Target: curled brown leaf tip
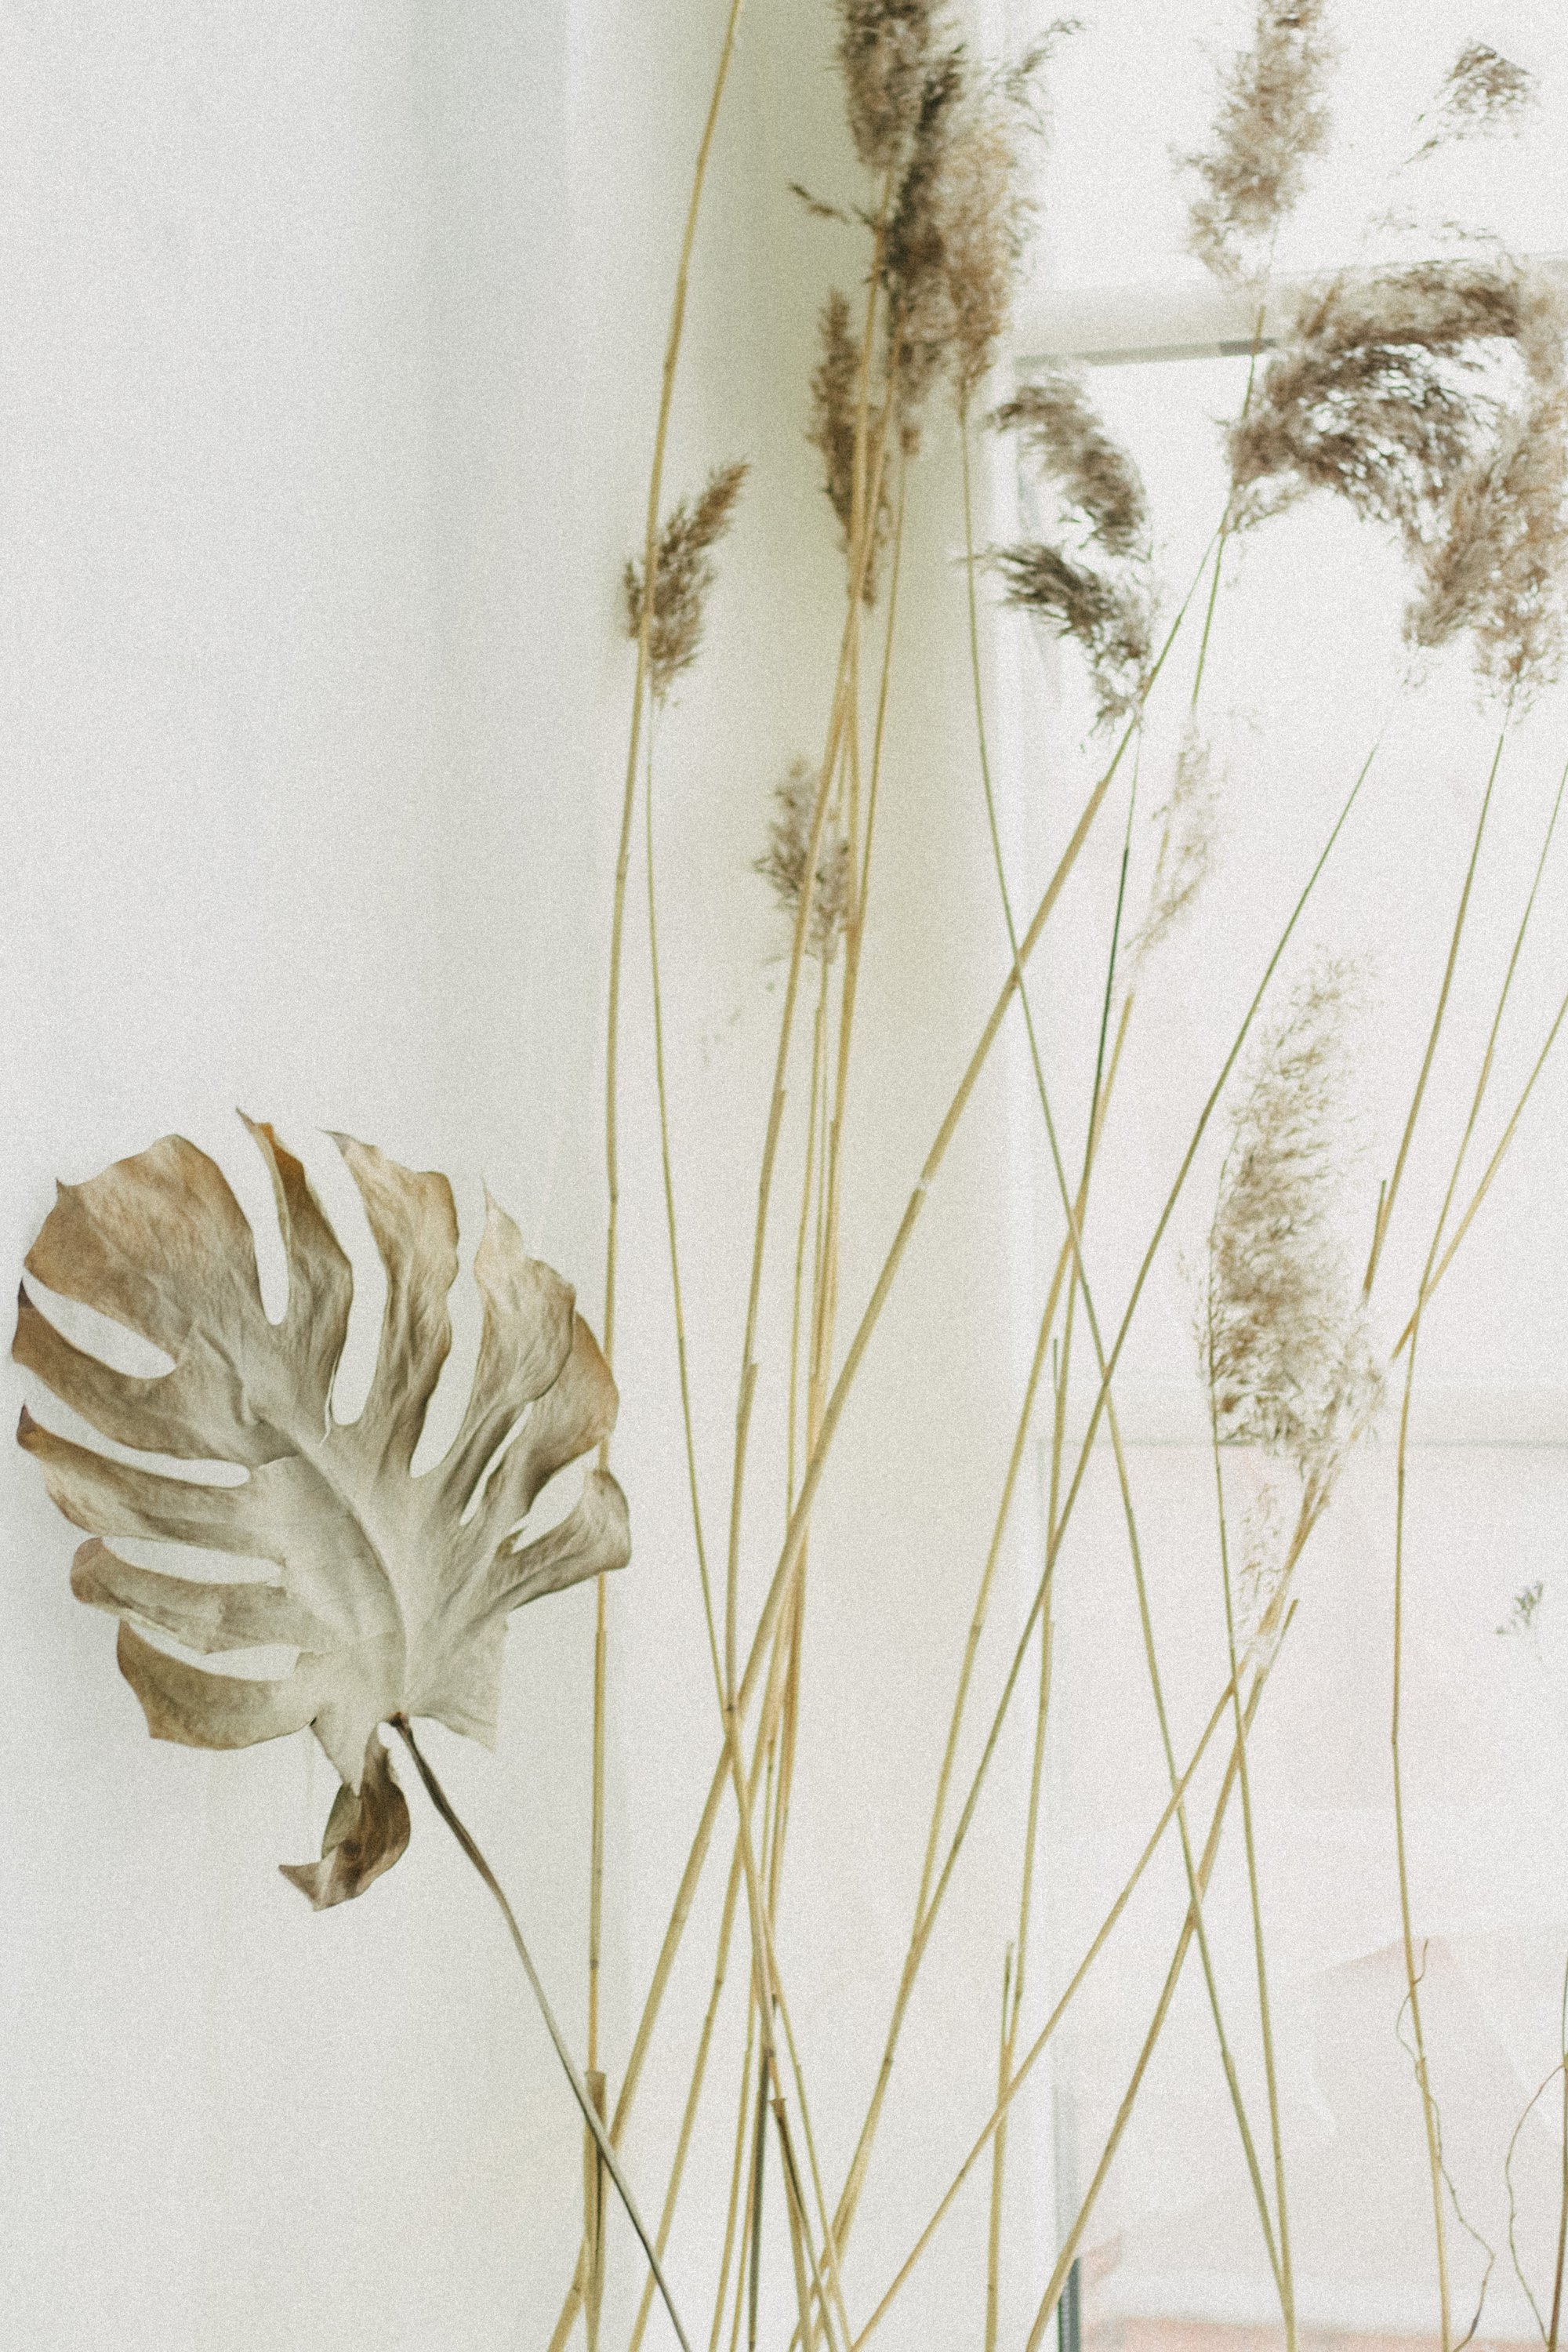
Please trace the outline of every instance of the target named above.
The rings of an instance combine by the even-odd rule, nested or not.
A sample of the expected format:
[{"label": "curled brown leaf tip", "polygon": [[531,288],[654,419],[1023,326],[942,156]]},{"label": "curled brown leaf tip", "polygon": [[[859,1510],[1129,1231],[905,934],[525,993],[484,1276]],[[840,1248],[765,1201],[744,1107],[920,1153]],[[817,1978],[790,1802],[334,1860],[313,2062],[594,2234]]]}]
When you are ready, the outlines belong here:
[{"label": "curled brown leaf tip", "polygon": [[[710,551],[728,530],[749,467],[742,460],[715,469],[695,501],[679,500],[667,518],[656,544],[654,596],[648,625],[648,686],[656,702],[664,702],[676,677],[694,664],[700,647],[705,604],[716,577]],[[635,559],[627,561],[624,577],[626,635],[640,639],[645,610],[644,564]]]},{"label": "curled brown leaf tip", "polygon": [[[331,1405],[352,1299],[352,1269],[299,1162],[263,1125],[249,1128],[271,1175],[289,1283],[284,1318],[272,1323],[261,1302],[252,1232],[216,1164],[176,1136],[61,1194],[27,1258],[28,1269],[52,1291],[115,1318],[166,1352],[173,1369],[158,1378],[130,1378],[70,1343],[23,1293],[13,1355],[104,1437],[133,1452],[233,1464],[248,1474],[237,1485],[174,1477],[56,1434],[24,1412],[18,1434],[64,1514],[89,1534],[71,1572],[78,1598],[120,1618],[119,1661],[154,1736],[207,1748],[238,1748],[310,1726],[355,1800],[373,1768],[378,1783],[326,1879],[338,1901],[401,1852],[376,1727],[401,1715],[429,1715],[478,1739],[494,1737],[506,1621],[526,1601],[624,1564],[630,1552],[625,1496],[606,1471],[591,1471],[576,1507],[545,1534],[531,1538],[527,1517],[548,1481],[605,1438],[616,1420],[616,1385],[566,1283],[524,1250],[515,1223],[490,1200],[472,1272],[484,1306],[479,1355],[463,1423],[443,1459],[416,1477],[412,1464],[450,1340],[447,1297],[458,1273],[456,1210],[446,1177],[404,1169],[371,1146],[338,1139],[387,1273],[387,1302],[369,1396],[354,1422],[338,1422]],[[142,1569],[114,1551],[116,1537],[203,1548],[272,1563],[270,1577],[233,1582]],[[195,1658],[279,1646],[295,1654],[289,1671],[270,1677],[211,1672]]]},{"label": "curled brown leaf tip", "polygon": [[331,1810],[322,1840],[321,1860],[313,1864],[279,1865],[281,1874],[302,1891],[318,1912],[355,1897],[400,1858],[409,1843],[411,1826],[407,1804],[379,1735],[373,1733],[366,1749],[359,1790],[342,1783]]}]

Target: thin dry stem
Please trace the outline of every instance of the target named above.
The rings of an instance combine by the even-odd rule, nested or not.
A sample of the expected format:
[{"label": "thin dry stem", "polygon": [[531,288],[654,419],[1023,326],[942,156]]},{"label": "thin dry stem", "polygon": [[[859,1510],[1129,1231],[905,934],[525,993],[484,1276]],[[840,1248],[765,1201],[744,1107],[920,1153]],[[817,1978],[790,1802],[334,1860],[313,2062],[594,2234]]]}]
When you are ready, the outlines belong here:
[{"label": "thin dry stem", "polygon": [[[741,1851],[738,1840],[721,1913],[711,1990],[700,2034],[657,2236],[657,2247],[662,2260],[667,2249],[704,2080],[715,2022],[726,1979],[730,1948],[742,1874]],[[652,2305],[653,2283],[650,2273],[640,2300],[626,2352],[638,2352]]]},{"label": "thin dry stem", "polygon": [[[1146,1664],[1172,1786],[1177,1774],[1130,1483],[1099,1322],[1082,1255],[1081,1230],[1060,1152],[1027,986],[1019,959],[1018,938],[1006,878],[988,757],[979,646],[977,602],[973,586],[973,540],[971,479],[967,436],[963,436],[963,505],[968,583],[968,631],[978,761],[994,863],[1037,1093],[1058,1194],[1068,1225],[1075,1276],[1093,1342],[1114,1454],[1138,1598]],[[1222,2014],[1201,1906],[1184,1811],[1178,1808],[1178,1826],[1207,1990],[1223,2064],[1248,2167],[1271,2266],[1279,2279],[1280,2266],[1254,2143]]]},{"label": "thin dry stem", "polygon": [[1488,1087],[1498,1035],[1531,917],[1568,778],[1564,769],[1499,997],[1464,1129],[1435,1224],[1417,1290],[1416,1303],[1400,1349],[1408,1344],[1396,1462],[1393,1682],[1390,1730],[1402,1934],[1417,2084],[1421,2094],[1433,2199],[1444,2347],[1451,2336],[1444,2191],[1447,2181],[1441,2157],[1440,2123],[1431,2082],[1419,1995],[1421,1970],[1416,1965],[1405,1822],[1401,1738],[1405,1533],[1409,1426],[1421,1323],[1435,1284],[1435,1273],[1448,1217]]},{"label": "thin dry stem", "polygon": [[[1212,1712],[1187,1766],[1127,1879],[1031,2046],[1009,2081],[1006,2089],[910,2253],[854,2342],[850,2352],[859,2352],[901,2291],[1016,2098],[1023,2087],[1118,1923],[1174,1816],[1215,1730],[1232,1703],[1228,1684]],[[1262,1688],[1258,1682],[1249,1700],[1249,1723]]]},{"label": "thin dry stem", "polygon": [[1499,736],[1478,818],[1432,1023],[1392,1174],[1381,1196],[1363,1289],[1370,1297],[1436,1055],[1465,929],[1469,903],[1493,793],[1507,738],[1506,722]]},{"label": "thin dry stem", "polygon": [[[1016,978],[1011,967],[940,1125],[828,1400],[816,1445],[812,1452],[736,1693],[736,1711],[746,1714],[805,1541],[810,1514],[842,1413],[930,1191],[960,1124],[1011,1002]],[[728,1753],[720,1753],[674,1900],[617,2099],[609,2137],[616,2143],[626,2126],[667,1987],[699,1886],[729,1771]],[[1020,961],[1028,962],[1109,791],[1133,730],[1130,726],[1085,804],[1020,944]],[[1198,583],[1214,554],[1212,541],[1152,667],[1151,688],[1173,644]],[[552,2341],[553,2352],[581,2305],[581,2263]],[[793,967],[797,970],[804,948],[799,916]]]},{"label": "thin dry stem", "polygon": [[[735,44],[742,0],[730,0],[710,96],[698,148],[676,274],[663,362],[647,507],[642,578],[645,592],[639,626],[612,908],[606,1017],[605,1119],[607,1210],[602,1346],[606,1364],[613,1368],[615,1355],[619,1198],[618,1109],[619,1001],[631,840],[644,705],[650,675],[654,611],[658,592],[658,526],[665,456],[683,331],[690,268],[707,173]],[[604,1799],[602,1764],[595,1764],[591,1835],[591,1913],[601,1906]],[[552,2338],[550,2352],[558,2352],[568,2336],[588,2280],[590,2247],[581,2249],[573,2284]],[[594,1739],[595,1759],[603,1756],[605,1689],[596,1655]],[[597,2042],[597,1938],[591,1928],[590,1997]],[[596,1597],[596,1654],[605,1638],[606,1599],[602,1579]],[[608,1465],[607,1437],[600,1459]]]},{"label": "thin dry stem", "polygon": [[1218,1523],[1220,1563],[1236,1730],[1235,1750],[1241,1799],[1243,1826],[1275,2183],[1275,2210],[1279,2261],[1278,2273],[1288,2352],[1294,2352],[1297,2327],[1284,2148],[1249,1769],[1246,1725],[1239,1699],[1241,1656],[1238,1647],[1237,1606],[1231,1573],[1224,1476],[1217,1418],[1213,1410],[1211,1383],[1211,1436]]},{"label": "thin dry stem", "polygon": [[640,2241],[682,2351],[691,2350],[666,2281],[656,2247],[646,2228],[585,2084],[576,2067],[547,1998],[510,1902],[479,1847],[456,1811],[417,1741],[407,1718],[400,1714],[391,1721],[408,1749],[433,1805],[497,1904],[525,1972],[547,2031],[600,2157]]},{"label": "thin dry stem", "polygon": [[[999,2314],[999,2296],[1005,2140],[1005,2118],[994,2137],[991,2197],[987,2241],[984,2336],[984,2352],[996,2352]],[[1014,1950],[1009,1944],[1005,1958],[998,2040],[996,2097],[998,2104],[1005,2093],[1011,2068],[1010,2014]]]},{"label": "thin dry stem", "polygon": [[[1129,1301],[1106,1361],[1071,1480],[1055,1527],[1045,1566],[1016,1649],[971,1785],[943,1874],[943,1884],[973,1813],[1002,1729],[1037,1619],[1047,1603],[1057,1555],[1085,1477],[1100,1421],[1106,1409],[1109,1383],[1127,1338],[1144,1286],[1214,1112],[1245,1045],[1260,1005],[1301,915],[1359,797],[1376,752],[1376,744],[1359,774],[1276,946],[1214,1087],[1206,1099],[1134,1279]],[[1281,1601],[1278,1595],[1271,1607],[1278,1612]]]},{"label": "thin dry stem", "polygon": [[[1194,1931],[1201,1927],[1201,1898],[1206,1889],[1217,1852],[1222,1827],[1238,1768],[1239,1749],[1233,1748],[1196,1874],[1194,1890],[1155,2011],[1111,2130],[1079,2212],[1065,2239],[1026,2342],[1026,2352],[1037,2352],[1079,2247],[1103,2184],[1132,2113],[1148,2063],[1159,2041]],[[1252,1695],[1254,1707],[1261,1691],[1261,1677]]]},{"label": "thin dry stem", "polygon": [[[1545,1040],[1486,1169],[1426,1287],[1426,1296],[1429,1299],[1446,1273],[1502,1165],[1530,1097],[1568,1015],[1568,992],[1561,1001]],[[1409,1344],[1414,1326],[1414,1316],[1394,1349],[1395,1358]]]}]

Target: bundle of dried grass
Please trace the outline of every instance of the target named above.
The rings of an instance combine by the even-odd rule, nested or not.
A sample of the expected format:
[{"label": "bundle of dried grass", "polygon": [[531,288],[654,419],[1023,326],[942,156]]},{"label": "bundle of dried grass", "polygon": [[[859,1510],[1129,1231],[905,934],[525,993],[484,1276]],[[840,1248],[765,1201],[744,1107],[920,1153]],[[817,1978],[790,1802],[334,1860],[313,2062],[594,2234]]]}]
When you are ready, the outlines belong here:
[{"label": "bundle of dried grass", "polygon": [[[774,791],[775,812],[770,824],[766,847],[753,869],[771,884],[781,908],[793,919],[796,918],[808,871],[808,855],[818,786],[818,773],[808,761],[797,756]],[[829,813],[819,846],[807,939],[808,951],[824,963],[832,963],[850,914],[854,887],[850,844]]]},{"label": "bundle of dried grass", "polygon": [[1190,719],[1179,750],[1172,792],[1155,817],[1160,836],[1147,912],[1127,948],[1129,968],[1133,971],[1161,945],[1191,909],[1210,871],[1218,831],[1219,779],[1215,775],[1211,749]]},{"label": "bundle of dried grass", "polygon": [[1150,541],[1146,489],[1133,459],[1110,436],[1080,383],[1072,376],[1053,370],[1026,383],[993,413],[990,422],[998,429],[1016,434],[1024,451],[1050,483],[1059,506],[1080,521],[1089,537],[1114,559],[1146,558]]},{"label": "bundle of dried grass", "polygon": [[[1335,285],[1302,304],[1289,340],[1228,437],[1233,488],[1230,527],[1244,530],[1319,488],[1344,497],[1359,515],[1396,529],[1417,572],[1418,590],[1405,622],[1412,643],[1432,648],[1468,630],[1473,635],[1479,669],[1487,681],[1526,694],[1554,675],[1560,630],[1558,582],[1568,549],[1563,513],[1563,318],[1555,290],[1504,257],[1428,262]],[[1516,366],[1510,386],[1504,363],[1510,351]]]},{"label": "bundle of dried grass", "polygon": [[1538,95],[1534,77],[1486,43],[1472,42],[1462,50],[1424,119],[1432,122],[1431,131],[1415,152],[1416,160],[1448,143],[1515,129]]},{"label": "bundle of dried grass", "polygon": [[1248,276],[1266,265],[1268,247],[1281,221],[1300,199],[1307,163],[1325,146],[1331,122],[1325,90],[1336,55],[1323,27],[1326,0],[1259,0],[1251,47],[1236,58],[1221,78],[1219,106],[1211,149],[1185,159],[1203,184],[1189,215],[1189,247],[1212,272],[1229,282]]},{"label": "bundle of dried grass", "polygon": [[1343,1459],[1375,1413],[1383,1384],[1370,1342],[1364,1304],[1335,1229],[1335,1208],[1343,1170],[1343,1020],[1351,978],[1344,966],[1326,959],[1304,983],[1256,1057],[1232,1126],[1208,1246],[1207,1273],[1197,1332],[1220,1442],[1254,1444],[1290,1464],[1301,1479],[1303,1517],[1310,1522],[1324,1507]]},{"label": "bundle of dried grass", "polygon": [[[663,703],[676,677],[693,664],[700,649],[705,601],[716,577],[710,552],[729,529],[748,467],[743,460],[715,469],[695,502],[679,501],[671,511],[658,540],[653,602],[648,635],[648,679],[654,700]],[[627,635],[639,639],[644,617],[644,566],[634,559],[627,562],[623,577]]]},{"label": "bundle of dried grass", "polygon": [[1073,561],[1056,547],[1042,543],[1026,543],[995,551],[988,560],[1005,583],[1004,602],[1031,614],[1051,635],[1074,640],[1085,655],[1095,696],[1097,725],[1109,725],[1138,707],[1147,688],[1152,654],[1153,602],[1146,584],[1135,577],[1114,578]]},{"label": "bundle of dried grass", "polygon": [[[824,460],[824,488],[840,528],[842,545],[847,554],[854,539],[855,463],[860,394],[861,352],[853,331],[848,302],[836,289],[824,305],[819,322],[823,355],[811,381],[812,406],[808,440]],[[890,503],[885,469],[879,483],[871,546],[866,561],[862,594],[868,606],[876,600],[879,562],[890,527]],[[875,445],[880,427],[880,407],[868,407],[867,446]]]}]

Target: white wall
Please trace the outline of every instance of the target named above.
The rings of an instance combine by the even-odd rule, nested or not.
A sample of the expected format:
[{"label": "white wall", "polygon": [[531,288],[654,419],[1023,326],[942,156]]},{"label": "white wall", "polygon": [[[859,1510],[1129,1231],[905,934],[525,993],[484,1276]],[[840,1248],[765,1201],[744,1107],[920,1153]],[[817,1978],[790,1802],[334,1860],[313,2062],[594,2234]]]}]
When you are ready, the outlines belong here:
[{"label": "white wall", "polygon": [[[363,1228],[321,1129],[341,1126],[455,1178],[470,1242],[481,1174],[599,1312],[603,960],[631,663],[619,630],[619,566],[639,532],[668,293],[721,10],[197,7],[14,7],[0,33],[5,505],[4,1255],[16,1267],[59,1176],[77,1180],[175,1127],[216,1156],[258,1221],[266,1210],[232,1107],[271,1118],[305,1153],[375,1297]],[[152,1746],[112,1662],[112,1629],[68,1597],[70,1536],[20,1455],[0,1457],[11,1669],[4,1720],[5,2072],[0,2333],[42,2351],[542,2344],[575,2253],[580,2131],[496,1921],[425,1807],[406,1861],[363,1903],[315,1919],[273,1868],[315,1850],[331,1775],[307,1738],[222,1758]],[[801,431],[814,312],[832,270],[853,278],[858,255],[786,196],[790,177],[854,192],[836,115],[825,11],[800,4],[748,21],[715,159],[668,462],[672,495],[733,454],[754,461],[700,670],[660,730],[658,782],[678,1132],[709,1511],[722,1501],[747,1216],[779,992],[781,930],[751,866],[781,765],[824,729],[838,562]],[[998,1066],[931,1216],[826,1499],[813,1588],[807,1716],[825,1743],[796,1802],[784,1948],[830,2177],[843,2170],[902,1948],[939,1726],[1005,1441],[995,1399],[1012,1387],[1005,1092]],[[858,1303],[1001,969],[998,937],[971,944],[950,911],[986,885],[955,662],[954,469],[939,433],[911,528],[931,588],[911,604],[870,954],[845,1289]],[[639,925],[632,926],[620,1470],[633,1501],[637,1558],[614,1592],[606,2037],[613,2081],[716,1747],[679,1466]],[[577,1592],[517,1625],[499,1757],[432,1735],[441,1769],[506,1879],[582,2048],[591,1596]],[[950,1990],[913,2021],[900,2071],[925,2068],[945,2129],[922,2141],[899,2107],[860,2231],[857,2294],[877,2291],[985,2109],[1005,1927],[957,1928],[935,1958]],[[662,2189],[673,2093],[704,1989],[706,1902],[627,2159],[650,2208]],[[734,2096],[728,2065],[670,2265],[689,2310],[702,2311]],[[981,2223],[969,2215],[889,2346],[970,2323]],[[777,1414],[762,1426],[745,1580],[758,1594],[776,1542]],[[611,2302],[622,2313],[641,2283],[621,2231]],[[476,1333],[459,1286],[454,1387]]]}]

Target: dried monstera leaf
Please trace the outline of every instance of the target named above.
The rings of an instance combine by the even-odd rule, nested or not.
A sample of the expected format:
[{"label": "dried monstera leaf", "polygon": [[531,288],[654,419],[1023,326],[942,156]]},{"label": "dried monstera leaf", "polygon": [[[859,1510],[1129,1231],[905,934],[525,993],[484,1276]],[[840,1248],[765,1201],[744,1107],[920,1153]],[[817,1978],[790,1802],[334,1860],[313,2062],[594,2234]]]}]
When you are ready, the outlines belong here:
[{"label": "dried monstera leaf", "polygon": [[[270,1171],[289,1276],[287,1313],[275,1324],[264,1311],[250,1229],[217,1165],[182,1137],[169,1137],[80,1186],[64,1186],[25,1264],[41,1286],[107,1316],[167,1353],[174,1369],[154,1378],[129,1377],[71,1344],[22,1292],[13,1354],[69,1407],[121,1448],[243,1468],[242,1484],[209,1485],[126,1464],[45,1430],[24,1409],[18,1441],[40,1464],[56,1505],[92,1538],[77,1553],[71,1581],[78,1597],[120,1617],[119,1660],[155,1736],[212,1749],[237,1748],[311,1726],[342,1779],[318,1863],[285,1870],[320,1908],[353,1896],[399,1857],[409,1838],[408,1815],[377,1730],[398,1717],[428,1716],[488,1744],[495,1733],[506,1620],[522,1603],[626,1562],[630,1548],[626,1501],[613,1476],[594,1467],[569,1515],[531,1541],[521,1527],[548,1479],[608,1434],[618,1402],[610,1372],[563,1280],[524,1251],[516,1225],[491,1201],[473,1270],[484,1309],[478,1364],[463,1423],[443,1460],[416,1477],[410,1465],[451,1339],[447,1298],[458,1271],[456,1207],[445,1176],[406,1171],[373,1148],[339,1136],[386,1273],[386,1306],[371,1393],[356,1421],[335,1420],[331,1392],[348,1329],[352,1269],[300,1165],[267,1127],[246,1122]],[[119,1558],[103,1538],[149,1538],[272,1561],[274,1579],[225,1583],[152,1571]],[[291,1672],[268,1681],[208,1671],[146,1640],[142,1626],[204,1655],[281,1644],[298,1651]]]}]

